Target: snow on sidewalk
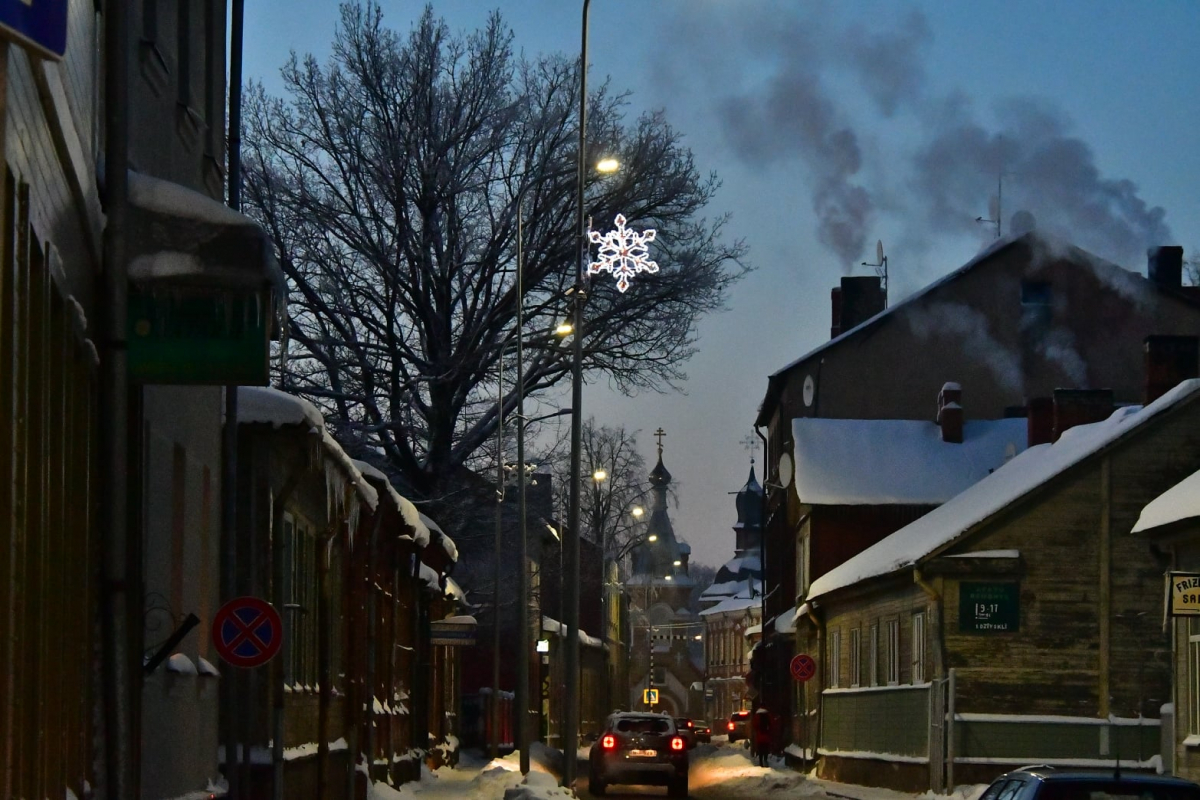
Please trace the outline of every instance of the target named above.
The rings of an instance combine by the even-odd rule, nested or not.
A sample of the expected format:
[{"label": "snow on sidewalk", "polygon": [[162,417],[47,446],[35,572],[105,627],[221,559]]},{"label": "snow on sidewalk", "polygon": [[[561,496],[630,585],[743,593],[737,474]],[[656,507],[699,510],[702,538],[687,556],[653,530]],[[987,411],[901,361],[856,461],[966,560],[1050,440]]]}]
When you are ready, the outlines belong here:
[{"label": "snow on sidewalk", "polygon": [[551,771],[556,759],[561,762],[561,754],[538,744],[531,751],[531,772],[523,777],[519,771],[519,754],[515,752],[503,758],[488,761],[469,751],[461,751],[458,765],[454,769],[445,767],[433,772],[422,766],[421,780],[404,784],[398,790],[379,782],[374,784],[367,800],[534,800],[564,800],[575,796],[558,785],[559,777]]}]

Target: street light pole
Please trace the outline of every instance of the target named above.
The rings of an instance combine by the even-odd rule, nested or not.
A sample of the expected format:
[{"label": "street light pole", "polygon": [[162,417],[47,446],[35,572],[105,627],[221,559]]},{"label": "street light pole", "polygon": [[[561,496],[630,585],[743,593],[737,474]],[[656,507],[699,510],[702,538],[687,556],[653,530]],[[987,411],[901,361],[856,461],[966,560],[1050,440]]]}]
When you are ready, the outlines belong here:
[{"label": "street light pole", "polygon": [[567,634],[565,666],[564,755],[563,786],[573,789],[577,768],[577,752],[579,717],[579,677],[580,657],[579,634],[579,569],[582,418],[582,358],[584,286],[588,243],[584,205],[586,157],[586,135],[588,15],[590,0],[584,0],[582,10],[580,77],[579,135],[577,177],[578,266],[573,298],[572,416],[569,502],[569,530],[566,537],[567,573],[566,600]]},{"label": "street light pole", "polygon": [[517,215],[516,332],[517,336],[516,351],[517,431],[519,548],[518,591],[518,650],[517,679],[514,698],[517,711],[516,734],[521,774],[528,774],[530,767],[528,720],[529,712],[529,667],[530,653],[529,630],[529,584],[527,559],[526,488],[524,437],[526,421],[524,416],[523,325],[523,200],[524,188],[517,195]]},{"label": "street light pole", "polygon": [[501,641],[500,588],[501,574],[504,485],[503,431],[504,427],[503,386],[503,364],[505,345],[501,344],[498,370],[496,456],[497,462],[494,553],[493,572],[493,619],[491,721],[490,754],[493,759],[499,757],[500,732],[500,645]]}]

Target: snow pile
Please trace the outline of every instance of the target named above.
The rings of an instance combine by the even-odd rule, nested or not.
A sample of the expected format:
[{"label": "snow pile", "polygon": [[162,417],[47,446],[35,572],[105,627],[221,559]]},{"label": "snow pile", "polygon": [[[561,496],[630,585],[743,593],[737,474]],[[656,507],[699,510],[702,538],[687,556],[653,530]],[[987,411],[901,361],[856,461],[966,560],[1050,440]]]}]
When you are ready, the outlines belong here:
[{"label": "snow pile", "polygon": [[558,780],[546,773],[531,771],[518,786],[507,789],[503,796],[504,800],[549,800],[553,798],[575,798],[575,793],[558,785]]},{"label": "snow pile", "polygon": [[737,796],[757,797],[776,792],[785,793],[789,796],[802,796],[823,793],[820,788],[808,784],[805,775],[786,769],[782,758],[770,757],[770,767],[760,767],[751,762],[748,751],[742,748],[721,747],[711,744],[700,744],[690,754],[689,784],[692,790],[718,785],[735,792]]}]

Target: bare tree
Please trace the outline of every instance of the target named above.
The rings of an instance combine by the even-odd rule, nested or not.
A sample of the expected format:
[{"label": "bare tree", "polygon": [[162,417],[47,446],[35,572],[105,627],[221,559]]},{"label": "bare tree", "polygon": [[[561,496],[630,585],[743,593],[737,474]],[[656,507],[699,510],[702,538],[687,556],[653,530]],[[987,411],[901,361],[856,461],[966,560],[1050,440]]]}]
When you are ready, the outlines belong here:
[{"label": "bare tree", "polygon": [[1185,259],[1183,263],[1183,284],[1189,286],[1200,286],[1200,251],[1193,247],[1192,251],[1193,255],[1191,259]]},{"label": "bare tree", "polygon": [[[340,434],[427,499],[446,499],[460,468],[489,460],[500,408],[509,417],[518,402],[511,379],[514,336],[525,342],[525,394],[535,397],[570,378],[570,347],[552,333],[566,315],[579,260],[575,219],[579,62],[556,54],[530,60],[513,54],[511,32],[496,12],[481,30],[455,37],[428,6],[406,38],[385,27],[377,2],[343,4],[329,63],[294,56],[282,70],[286,98],[270,97],[260,85],[249,88],[245,110],[245,206],[271,233],[290,286],[286,386],[318,402]],[[605,376],[621,390],[664,389],[685,378],[681,365],[695,352],[697,319],[722,307],[729,285],[744,273],[744,244],[722,239],[724,220],[699,216],[719,185],[714,175],[703,176],[661,112],[625,121],[627,99],[605,85],[589,95],[589,153],[617,155],[623,166],[617,176],[588,175],[585,210],[605,228],[619,211],[636,227],[658,230],[651,254],[661,268],[622,295],[608,281],[592,283],[585,312],[584,367],[592,377]],[[523,207],[524,298],[516,297],[517,204]],[[524,302],[524,327],[514,331],[517,302]]]}]

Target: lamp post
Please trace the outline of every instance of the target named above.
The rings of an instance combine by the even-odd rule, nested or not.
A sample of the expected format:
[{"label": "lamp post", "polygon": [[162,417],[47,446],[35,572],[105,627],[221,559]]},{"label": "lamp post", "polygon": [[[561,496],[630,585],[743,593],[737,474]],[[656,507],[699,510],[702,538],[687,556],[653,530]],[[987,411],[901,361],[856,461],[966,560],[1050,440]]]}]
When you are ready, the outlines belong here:
[{"label": "lamp post", "polygon": [[589,0],[584,0],[582,10],[578,163],[577,168],[577,198],[578,266],[573,301],[572,412],[568,525],[566,541],[566,609],[567,637],[565,657],[565,695],[563,751],[564,755],[563,786],[573,790],[576,770],[579,712],[579,594],[578,590],[582,416],[582,328],[583,292],[588,242],[584,204],[586,149],[586,85]]},{"label": "lamp post", "polygon": [[516,379],[518,424],[517,429],[519,546],[518,551],[519,568],[518,595],[518,647],[517,682],[514,699],[517,712],[516,729],[516,745],[519,749],[520,772],[527,775],[530,769],[528,725],[529,663],[530,657],[528,596],[529,588],[527,557],[526,492],[524,437],[526,421],[524,417],[523,320],[523,192],[523,187],[517,198],[517,267],[516,284],[517,304],[516,313],[517,347]]}]

